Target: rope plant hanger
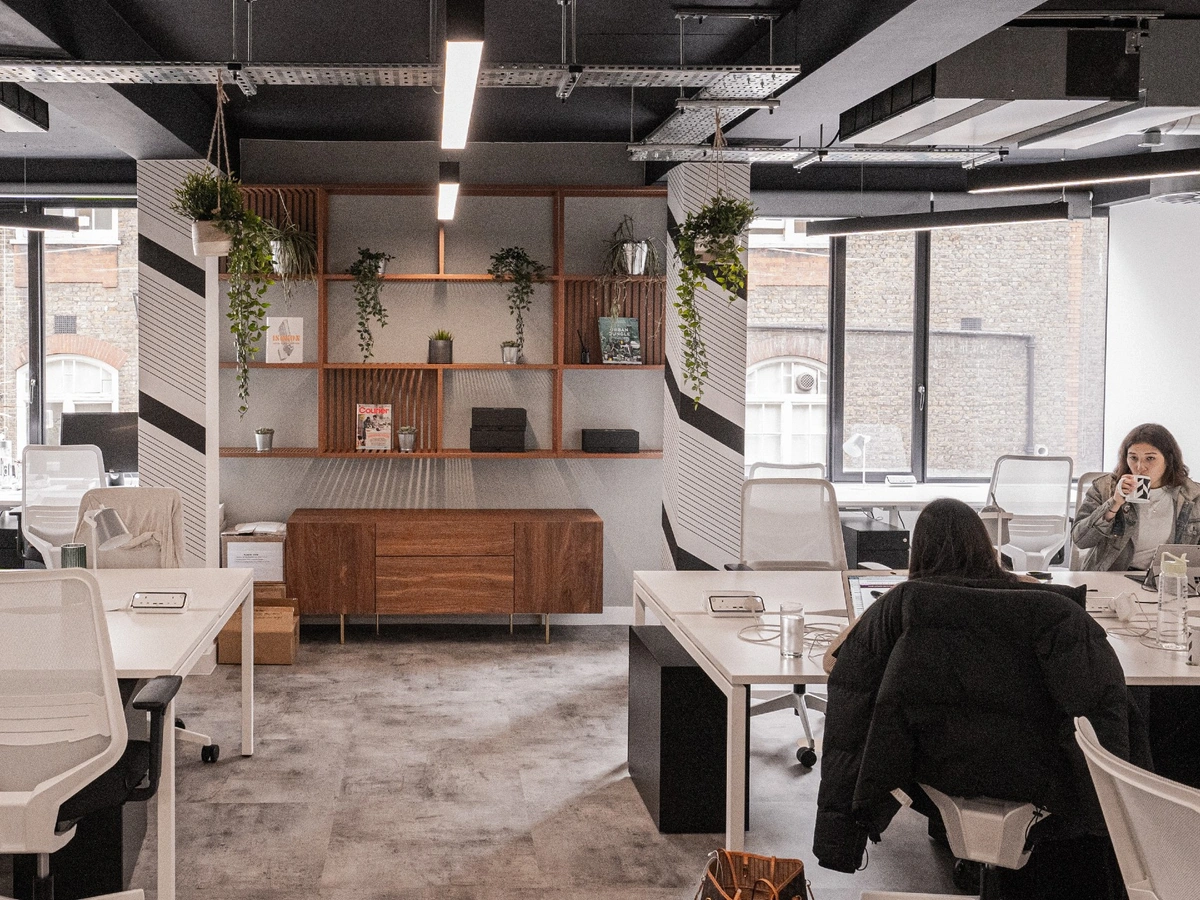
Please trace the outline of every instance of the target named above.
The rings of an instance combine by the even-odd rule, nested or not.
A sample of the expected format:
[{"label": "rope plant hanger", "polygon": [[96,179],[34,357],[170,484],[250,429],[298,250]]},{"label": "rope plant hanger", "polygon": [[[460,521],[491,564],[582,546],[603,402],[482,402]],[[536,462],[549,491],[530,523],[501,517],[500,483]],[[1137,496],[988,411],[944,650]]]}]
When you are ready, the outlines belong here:
[{"label": "rope plant hanger", "polygon": [[730,304],[738,299],[746,284],[746,269],[741,259],[741,236],[755,215],[756,208],[750,201],[733,198],[726,193],[728,186],[723,155],[727,143],[721,127],[720,109],[714,111],[713,166],[706,184],[710,189],[710,200],[688,215],[675,240],[680,269],[676,300],[672,303],[678,314],[683,350],[681,386],[691,385],[695,407],[699,406],[705,382],[709,374],[706,348],[701,331],[701,316],[695,302],[697,293],[708,278],[720,286]]}]

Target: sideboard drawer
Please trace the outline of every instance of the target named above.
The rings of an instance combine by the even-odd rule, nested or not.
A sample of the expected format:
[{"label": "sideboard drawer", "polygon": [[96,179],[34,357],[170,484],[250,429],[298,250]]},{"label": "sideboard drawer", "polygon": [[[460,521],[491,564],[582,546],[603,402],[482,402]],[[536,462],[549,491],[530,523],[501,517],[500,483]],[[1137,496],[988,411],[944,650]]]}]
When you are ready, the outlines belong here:
[{"label": "sideboard drawer", "polygon": [[375,559],[376,591],[376,610],[378,614],[513,613],[513,562],[511,557],[491,556],[418,557],[380,556]]},{"label": "sideboard drawer", "polygon": [[376,555],[380,557],[401,556],[455,557],[462,556],[512,556],[514,551],[514,527],[512,522],[474,521],[393,521],[381,520],[376,527]]}]

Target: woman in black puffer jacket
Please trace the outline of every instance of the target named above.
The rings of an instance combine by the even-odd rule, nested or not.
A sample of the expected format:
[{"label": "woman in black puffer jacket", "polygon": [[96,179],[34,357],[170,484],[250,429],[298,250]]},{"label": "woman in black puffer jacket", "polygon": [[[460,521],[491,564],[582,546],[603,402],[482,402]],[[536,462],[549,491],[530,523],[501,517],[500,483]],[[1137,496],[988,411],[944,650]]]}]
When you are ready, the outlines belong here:
[{"label": "woman in black puffer jacket", "polygon": [[[1087,767],[1073,739],[1073,717],[1087,716],[1107,749],[1130,759],[1130,707],[1121,669],[1103,631],[1083,609],[1083,590],[1028,583],[1001,569],[979,516],[955,500],[938,500],[925,508],[914,528],[909,578],[872,605],[843,639],[830,678],[814,849],[820,865],[850,873],[860,866],[868,836],[876,841],[900,806],[890,792],[898,787],[913,796],[915,808],[928,814],[934,809],[915,785],[923,782],[951,794],[1034,802],[1052,814],[1034,829],[1035,851],[1026,869],[1007,877],[1006,894],[1013,897],[1122,897],[1124,892]],[[1148,763],[1143,739],[1136,742],[1135,762]]]}]

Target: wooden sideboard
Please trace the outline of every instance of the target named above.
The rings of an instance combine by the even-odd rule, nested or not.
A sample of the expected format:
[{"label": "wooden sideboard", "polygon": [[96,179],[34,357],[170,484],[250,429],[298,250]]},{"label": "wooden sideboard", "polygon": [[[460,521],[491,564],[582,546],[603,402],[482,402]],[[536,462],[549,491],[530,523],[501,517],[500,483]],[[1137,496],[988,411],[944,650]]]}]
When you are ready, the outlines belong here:
[{"label": "wooden sideboard", "polygon": [[603,521],[591,509],[445,510],[425,509],[298,509],[289,517],[286,542],[288,595],[297,598],[301,615],[544,614],[601,612],[603,600]]}]

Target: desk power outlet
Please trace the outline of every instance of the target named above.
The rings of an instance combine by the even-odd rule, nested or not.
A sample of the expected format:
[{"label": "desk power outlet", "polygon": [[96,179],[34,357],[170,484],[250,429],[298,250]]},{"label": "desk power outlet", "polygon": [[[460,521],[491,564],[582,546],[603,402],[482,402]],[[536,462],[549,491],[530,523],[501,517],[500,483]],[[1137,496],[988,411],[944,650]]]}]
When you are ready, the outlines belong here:
[{"label": "desk power outlet", "polygon": [[158,591],[154,592],[135,592],[130,607],[133,611],[148,612],[182,612],[186,608],[187,600],[187,594],[183,591]]}]

